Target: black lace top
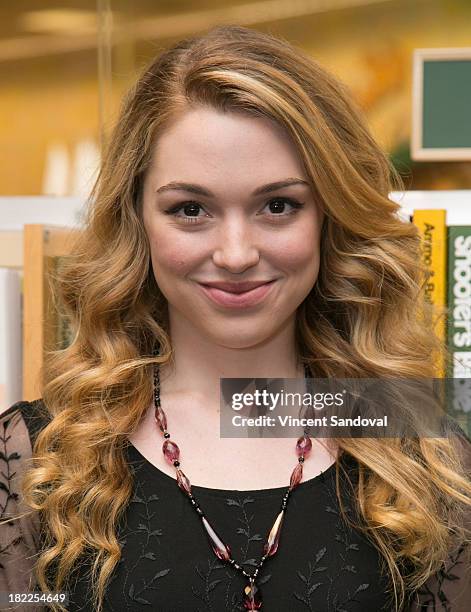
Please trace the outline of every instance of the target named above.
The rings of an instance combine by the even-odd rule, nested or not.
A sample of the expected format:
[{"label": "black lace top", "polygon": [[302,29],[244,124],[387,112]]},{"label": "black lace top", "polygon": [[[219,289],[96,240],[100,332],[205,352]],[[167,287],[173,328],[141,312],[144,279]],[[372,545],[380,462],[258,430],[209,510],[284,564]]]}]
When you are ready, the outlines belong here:
[{"label": "black lace top", "polygon": [[[203,612],[242,611],[245,581],[242,575],[217,559],[211,549],[199,518],[174,480],[149,462],[130,444],[126,451],[134,476],[134,493],[119,529],[122,556],[106,591],[105,612],[135,612],[143,610],[173,612]],[[335,468],[335,464],[318,476],[301,483],[290,498],[277,554],[265,562],[259,578],[264,612],[376,612],[395,609],[388,591],[389,581],[382,569],[381,555],[361,531],[352,529],[341,516],[335,489]],[[40,402],[21,402],[0,415],[0,461],[2,465],[0,487],[0,592],[25,592],[34,590],[33,569],[35,556],[39,549],[39,525],[34,516],[3,524],[4,519],[24,509],[18,492],[26,458],[31,455],[31,443],[43,422],[38,409]],[[250,573],[262,554],[263,544],[278,512],[286,487],[251,491],[219,490],[193,486],[193,492],[212,525],[231,550],[235,560]],[[471,611],[471,566],[468,547],[462,546],[450,553],[441,571],[430,579],[418,592],[410,595],[406,610]],[[68,579],[69,611],[92,611],[89,566],[84,559]],[[352,492],[340,470],[342,498],[348,514],[355,519]],[[345,454],[338,459],[354,483],[356,471],[354,459]],[[467,452],[471,457],[471,442],[461,433]]]}]

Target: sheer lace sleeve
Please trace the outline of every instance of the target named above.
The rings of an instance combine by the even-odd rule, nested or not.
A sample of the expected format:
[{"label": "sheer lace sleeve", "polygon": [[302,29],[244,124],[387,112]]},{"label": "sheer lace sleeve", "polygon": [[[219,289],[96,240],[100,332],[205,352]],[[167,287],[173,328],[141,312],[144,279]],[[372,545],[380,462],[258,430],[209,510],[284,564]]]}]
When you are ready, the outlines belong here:
[{"label": "sheer lace sleeve", "polygon": [[[21,408],[29,405],[23,402],[14,405],[0,415],[0,593],[25,593],[34,591],[36,585],[33,569],[40,541],[38,517],[34,513],[9,522],[7,520],[28,510],[21,500],[20,486],[23,475],[30,463],[24,460],[32,456],[32,448],[29,431],[22,414]],[[0,605],[1,610],[21,610],[22,603],[9,606],[5,604]],[[30,612],[45,609],[28,603],[27,607]]]},{"label": "sheer lace sleeve", "polygon": [[[412,598],[412,605],[407,609],[411,612],[425,611],[464,612],[471,612],[471,545],[458,543],[455,549],[451,551],[442,568],[438,573],[430,577],[428,581],[424,584]],[[447,428],[456,441],[460,454],[467,469],[467,472],[471,479],[471,441],[461,429],[450,421]],[[468,507],[465,522],[466,527],[471,530],[471,511]]]}]

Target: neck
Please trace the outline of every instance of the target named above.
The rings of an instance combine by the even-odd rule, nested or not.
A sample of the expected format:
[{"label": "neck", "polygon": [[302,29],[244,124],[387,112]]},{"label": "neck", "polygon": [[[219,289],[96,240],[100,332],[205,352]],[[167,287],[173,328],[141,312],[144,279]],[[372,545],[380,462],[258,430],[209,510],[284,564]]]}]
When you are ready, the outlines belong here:
[{"label": "neck", "polygon": [[193,396],[198,397],[212,405],[219,404],[220,378],[304,378],[304,369],[297,356],[293,319],[269,339],[256,345],[239,348],[224,345],[202,334],[192,326],[179,320],[171,319],[171,341],[173,349],[173,361],[161,367],[160,380],[166,394],[177,395],[189,393]]}]

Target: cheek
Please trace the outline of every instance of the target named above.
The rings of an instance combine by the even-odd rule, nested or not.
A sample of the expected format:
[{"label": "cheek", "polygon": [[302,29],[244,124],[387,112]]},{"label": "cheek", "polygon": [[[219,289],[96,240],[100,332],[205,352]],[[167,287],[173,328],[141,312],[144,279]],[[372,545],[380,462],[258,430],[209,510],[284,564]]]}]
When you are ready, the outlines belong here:
[{"label": "cheek", "polygon": [[189,264],[184,251],[175,248],[169,249],[164,249],[159,246],[159,248],[151,248],[151,253],[152,263],[155,275],[158,276],[162,274],[174,274],[179,275],[184,273],[189,268]]},{"label": "cheek", "polygon": [[271,243],[270,248],[273,259],[277,261],[281,268],[300,273],[311,271],[313,266],[317,266],[319,259],[319,246],[320,238],[316,226],[312,227],[302,227],[290,235],[286,235],[280,234],[279,238]]},{"label": "cheek", "polygon": [[182,276],[188,272],[194,267],[198,260],[198,249],[182,237],[175,235],[168,231],[160,233],[155,231],[150,238],[151,259],[156,278],[169,275]]}]

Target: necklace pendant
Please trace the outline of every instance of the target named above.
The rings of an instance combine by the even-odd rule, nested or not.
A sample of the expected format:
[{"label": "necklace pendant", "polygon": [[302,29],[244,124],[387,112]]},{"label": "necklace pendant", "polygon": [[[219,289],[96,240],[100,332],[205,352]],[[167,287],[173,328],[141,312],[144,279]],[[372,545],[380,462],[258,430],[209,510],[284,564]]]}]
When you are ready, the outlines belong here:
[{"label": "necklace pendant", "polygon": [[253,578],[250,578],[250,583],[244,589],[244,608],[247,610],[257,610],[261,609],[262,605],[262,601],[260,589],[256,586]]},{"label": "necklace pendant", "polygon": [[283,522],[284,516],[284,509],[278,515],[274,523],[270,532],[266,543],[264,547],[264,553],[267,557],[272,556],[276,553],[278,548],[281,530]]},{"label": "necklace pendant", "polygon": [[231,552],[229,546],[225,545],[214,530],[207,519],[202,515],[202,522],[207,533],[209,537],[212,548],[215,554],[220,560],[225,561],[229,561],[231,557]]}]

